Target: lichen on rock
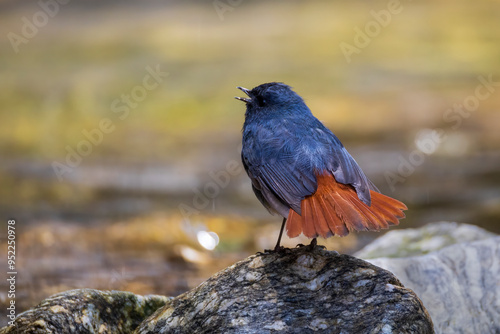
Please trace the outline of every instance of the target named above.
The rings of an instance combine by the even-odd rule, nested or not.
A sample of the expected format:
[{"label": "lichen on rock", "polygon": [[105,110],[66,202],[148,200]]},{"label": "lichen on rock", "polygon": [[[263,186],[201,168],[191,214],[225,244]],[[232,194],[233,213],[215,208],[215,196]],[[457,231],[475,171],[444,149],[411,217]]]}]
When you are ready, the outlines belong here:
[{"label": "lichen on rock", "polygon": [[157,309],[165,304],[172,297],[166,297],[154,295],[140,296],[129,292],[115,291],[102,291],[90,289],[77,289],[68,291],[51,296],[32,309],[18,315],[14,321],[14,325],[2,328],[0,334],[7,334],[28,333],[32,334],[53,333],[131,333],[140,323]]}]

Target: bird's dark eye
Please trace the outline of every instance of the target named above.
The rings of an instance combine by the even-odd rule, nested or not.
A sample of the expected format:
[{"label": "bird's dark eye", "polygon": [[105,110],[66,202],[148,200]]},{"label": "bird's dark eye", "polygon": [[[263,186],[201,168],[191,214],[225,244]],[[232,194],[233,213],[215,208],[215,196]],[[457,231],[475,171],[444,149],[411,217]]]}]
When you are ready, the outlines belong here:
[{"label": "bird's dark eye", "polygon": [[257,96],[257,102],[259,106],[264,106],[266,104],[266,100],[261,96]]}]

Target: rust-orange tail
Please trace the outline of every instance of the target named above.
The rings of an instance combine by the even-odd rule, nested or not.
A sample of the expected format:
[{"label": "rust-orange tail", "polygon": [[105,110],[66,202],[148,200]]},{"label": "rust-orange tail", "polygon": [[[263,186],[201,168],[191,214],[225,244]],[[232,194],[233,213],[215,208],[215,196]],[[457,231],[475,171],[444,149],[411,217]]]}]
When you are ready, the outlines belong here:
[{"label": "rust-orange tail", "polygon": [[345,236],[352,230],[360,231],[367,230],[376,231],[394,225],[399,225],[399,219],[406,217],[403,211],[407,209],[406,205],[397,200],[374,191],[370,191],[371,197],[371,206],[366,205],[358,197],[354,187],[337,182],[331,173],[321,175],[317,175],[317,191],[312,195],[305,198],[301,203],[301,215],[290,209],[287,221],[287,235],[292,238],[297,236],[301,233],[310,238],[314,238],[320,236],[326,238],[333,235]]}]

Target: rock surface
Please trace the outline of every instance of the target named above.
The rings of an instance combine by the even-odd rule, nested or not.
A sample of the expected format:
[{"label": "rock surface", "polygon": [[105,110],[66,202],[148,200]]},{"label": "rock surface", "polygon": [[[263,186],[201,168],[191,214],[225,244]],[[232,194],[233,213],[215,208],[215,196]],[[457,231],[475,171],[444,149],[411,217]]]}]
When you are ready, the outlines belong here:
[{"label": "rock surface", "polygon": [[410,290],[406,288],[389,272],[354,257],[324,250],[318,247],[311,251],[304,247],[285,251],[281,254],[271,253],[254,255],[218,273],[196,288],[173,299],[140,325],[136,333],[332,333],[433,333],[432,322],[418,297]]},{"label": "rock surface", "polygon": [[48,333],[131,333],[142,321],[172,298],[153,295],[139,296],[129,292],[111,291],[102,291],[90,289],[68,291],[54,295],[46,299],[34,308],[18,315],[14,322],[14,326],[5,327],[0,330],[0,334],[29,333],[37,334]]},{"label": "rock surface", "polygon": [[414,229],[406,229],[389,231],[369,244],[361,250],[354,254],[358,258],[369,259],[383,257],[405,257],[426,254],[457,243],[482,240],[497,236],[494,234],[474,225],[464,224],[460,224],[453,222],[439,222],[426,225],[420,228]]},{"label": "rock surface", "polygon": [[[432,318],[437,333],[500,333],[500,236],[491,237],[492,234],[475,226],[452,223],[438,223],[414,230],[399,230],[388,233],[375,241],[368,251],[362,250],[358,255],[383,253],[387,256],[400,256],[402,246],[392,247],[395,253],[391,254],[388,250],[391,244],[398,240],[402,243],[412,239],[418,244],[425,246],[419,251],[426,254],[412,257],[372,259],[368,261],[395,274],[405,286],[411,289],[419,296]],[[457,244],[442,248],[437,245],[451,244],[451,240]],[[413,254],[418,254],[418,247],[411,246]],[[435,235],[429,236],[429,231],[441,231]],[[429,248],[436,248],[441,250],[427,253]],[[472,239],[480,239],[477,241],[468,241]],[[382,245],[378,249],[375,245]]]}]

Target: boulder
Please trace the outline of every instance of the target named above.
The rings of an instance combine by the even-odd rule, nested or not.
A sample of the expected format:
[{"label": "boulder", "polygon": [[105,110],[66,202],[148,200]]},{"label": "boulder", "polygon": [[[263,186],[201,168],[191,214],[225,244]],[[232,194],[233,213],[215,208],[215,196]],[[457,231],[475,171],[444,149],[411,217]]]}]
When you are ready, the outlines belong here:
[{"label": "boulder", "polygon": [[487,231],[475,225],[463,224],[452,222],[438,222],[425,225],[421,228],[411,229],[391,230],[375,240],[353,255],[360,258],[369,259],[383,257],[405,257],[426,254],[457,243],[488,239],[497,235]]},{"label": "boulder", "polygon": [[259,253],[233,265],[215,275],[197,287],[171,300],[137,328],[136,333],[302,333],[434,333],[431,319],[416,294],[406,287],[391,273],[362,260],[317,247],[312,250],[307,247],[287,249],[279,253]]},{"label": "boulder", "polygon": [[0,330],[0,334],[27,333],[31,334],[56,333],[130,333],[146,318],[172,298],[154,295],[140,296],[129,292],[111,291],[102,291],[90,289],[79,289],[56,294],[44,300],[34,308],[18,315],[14,321],[14,325],[5,327]]},{"label": "boulder", "polygon": [[[432,317],[436,333],[461,333],[465,334],[486,333],[500,333],[500,237],[474,226],[454,223],[439,223],[426,226],[420,229],[400,230],[389,232],[356,254],[360,256],[370,256],[383,254],[389,257],[372,259],[368,261],[395,274],[404,285],[414,291],[420,298]],[[397,257],[409,253],[415,256]]]}]

